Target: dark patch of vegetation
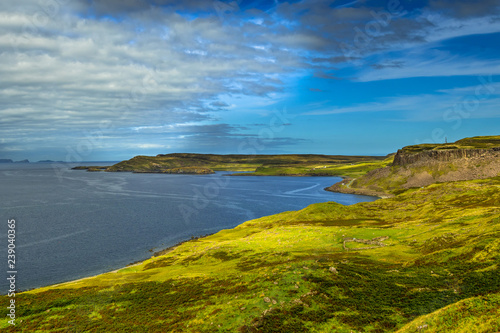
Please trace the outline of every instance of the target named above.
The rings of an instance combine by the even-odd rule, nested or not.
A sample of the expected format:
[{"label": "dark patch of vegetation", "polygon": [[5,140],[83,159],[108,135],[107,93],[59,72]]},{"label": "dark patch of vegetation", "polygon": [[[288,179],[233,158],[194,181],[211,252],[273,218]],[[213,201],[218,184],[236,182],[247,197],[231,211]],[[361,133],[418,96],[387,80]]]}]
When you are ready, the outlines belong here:
[{"label": "dark patch of vegetation", "polygon": [[210,254],[212,257],[223,261],[227,261],[237,259],[241,257],[241,254],[234,253],[229,253],[225,251],[218,251]]},{"label": "dark patch of vegetation", "polygon": [[105,170],[110,167],[108,166],[77,166],[70,169],[75,170],[86,170],[90,172],[104,171]]}]

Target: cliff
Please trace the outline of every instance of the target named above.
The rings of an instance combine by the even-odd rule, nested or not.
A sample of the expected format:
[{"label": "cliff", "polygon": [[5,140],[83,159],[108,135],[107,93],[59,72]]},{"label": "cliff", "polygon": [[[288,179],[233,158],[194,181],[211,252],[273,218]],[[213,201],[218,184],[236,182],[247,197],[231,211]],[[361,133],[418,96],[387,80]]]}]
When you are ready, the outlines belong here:
[{"label": "cliff", "polygon": [[492,156],[496,156],[500,150],[500,147],[493,147],[495,148],[483,149],[458,149],[436,150],[426,150],[416,153],[410,153],[402,149],[398,150],[394,158],[393,165],[396,166],[403,166],[423,161],[432,162],[440,161],[449,162],[459,159],[482,158],[486,158]]},{"label": "cliff", "polygon": [[483,179],[500,175],[500,136],[489,136],[462,139],[454,143],[446,144],[427,144],[408,146],[401,149],[396,153],[392,165],[371,171],[360,177],[353,179],[346,179],[331,186],[327,190],[344,193],[374,195],[383,197],[392,196],[412,188],[427,186],[435,183],[444,182]]}]

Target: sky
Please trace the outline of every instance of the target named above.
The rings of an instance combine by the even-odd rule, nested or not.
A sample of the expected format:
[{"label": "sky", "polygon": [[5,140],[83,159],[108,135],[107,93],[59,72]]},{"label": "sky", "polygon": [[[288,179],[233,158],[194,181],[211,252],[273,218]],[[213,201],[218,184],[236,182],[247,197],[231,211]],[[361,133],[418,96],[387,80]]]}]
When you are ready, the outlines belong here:
[{"label": "sky", "polygon": [[209,0],[20,0],[0,2],[0,158],[35,161],[47,159],[71,162],[125,160],[137,155],[153,155],[177,152],[233,154],[267,154],[298,153],[302,154],[385,155],[411,144],[451,142],[465,137],[500,134],[500,0],[428,0],[334,0],[272,1],[262,0],[213,1]]}]

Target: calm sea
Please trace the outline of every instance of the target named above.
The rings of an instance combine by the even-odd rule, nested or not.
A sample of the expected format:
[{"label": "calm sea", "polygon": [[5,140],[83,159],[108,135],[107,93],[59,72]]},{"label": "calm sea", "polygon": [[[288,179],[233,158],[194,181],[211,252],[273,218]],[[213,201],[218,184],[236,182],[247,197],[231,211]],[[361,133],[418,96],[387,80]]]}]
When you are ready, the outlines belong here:
[{"label": "calm sea", "polygon": [[[174,175],[92,172],[69,170],[74,164],[60,165],[36,163],[32,164],[0,164],[0,250],[5,276],[7,271],[7,219],[16,219],[16,264],[18,289],[25,290],[93,275],[116,269],[151,256],[151,248],[155,251],[175,244],[179,241],[233,227],[248,220],[285,211],[301,209],[312,203],[332,201],[347,205],[376,199],[371,197],[332,193],[322,190],[341,179],[334,177],[258,177],[224,176],[225,172],[219,172],[213,175]],[[5,294],[8,290],[6,279],[0,279],[0,293]],[[90,163],[96,165],[109,165],[114,163]]]}]

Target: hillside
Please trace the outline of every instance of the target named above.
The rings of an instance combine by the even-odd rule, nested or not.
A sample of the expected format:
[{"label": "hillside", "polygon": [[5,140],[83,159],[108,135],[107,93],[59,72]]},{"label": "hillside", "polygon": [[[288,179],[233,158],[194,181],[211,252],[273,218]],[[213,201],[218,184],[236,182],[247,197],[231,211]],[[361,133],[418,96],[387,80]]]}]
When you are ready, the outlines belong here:
[{"label": "hillside", "polygon": [[[49,332],[59,330],[109,332],[115,331],[174,332],[352,332],[415,332],[417,326],[428,325],[430,331],[441,332],[452,321],[481,322],[476,332],[492,332],[500,327],[498,308],[500,245],[500,178],[437,184],[422,189],[410,190],[394,198],[348,206],[332,203],[315,204],[296,212],[288,212],[247,222],[231,230],[224,230],[214,235],[185,243],[162,255],[122,270],[70,283],[36,290],[18,295],[18,314],[23,321],[20,325],[25,331]],[[13,331],[3,319],[2,325],[6,332]],[[442,308],[456,303],[452,312]],[[482,306],[469,310],[470,306],[479,302]],[[1,315],[5,318],[4,306]]]},{"label": "hillside", "polygon": [[[393,188],[391,198],[345,206],[331,202],[311,205],[299,211],[291,211],[246,222],[231,230],[223,230],[213,235],[189,241],[138,264],[98,276],[21,293],[16,296],[18,323],[17,329],[8,325],[5,306],[0,312],[0,327],[6,332],[53,332],[57,331],[96,332],[357,332],[500,332],[500,176],[489,178],[438,183],[416,188]],[[490,166],[495,164],[488,154],[470,158],[479,165],[484,158]],[[425,156],[427,169],[446,161],[429,162]],[[414,167],[413,164],[391,166],[394,170]],[[7,297],[1,296],[2,302],[8,301]]]},{"label": "hillside", "polygon": [[454,143],[446,144],[424,144],[405,147],[399,150],[394,157],[393,163],[387,167],[370,171],[366,175],[356,178],[345,179],[329,188],[328,190],[345,193],[364,194],[383,196],[391,196],[409,188],[420,187],[440,182],[482,179],[496,176],[500,174],[500,136],[487,136],[462,139]]}]

